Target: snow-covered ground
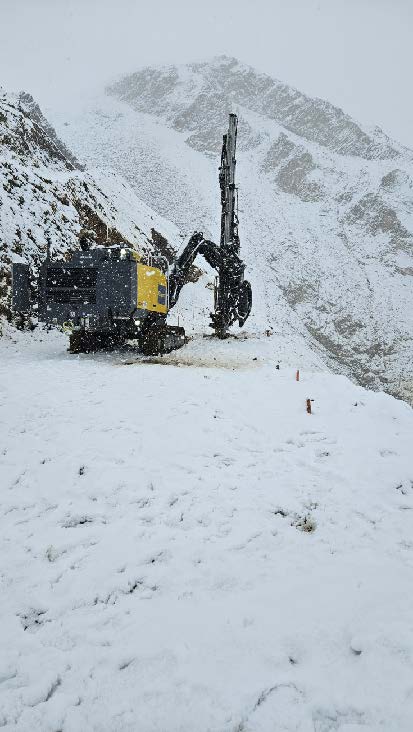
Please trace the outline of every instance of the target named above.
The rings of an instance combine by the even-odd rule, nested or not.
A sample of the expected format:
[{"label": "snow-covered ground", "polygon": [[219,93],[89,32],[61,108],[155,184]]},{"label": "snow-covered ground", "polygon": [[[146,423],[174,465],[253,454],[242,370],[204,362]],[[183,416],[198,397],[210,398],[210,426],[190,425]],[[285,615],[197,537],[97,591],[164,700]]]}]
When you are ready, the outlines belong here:
[{"label": "snow-covered ground", "polygon": [[[63,335],[38,331],[3,338],[0,344],[1,439],[0,610],[0,727],[5,730],[57,732],[410,732],[413,728],[413,411],[404,403],[384,394],[367,392],[344,378],[321,371],[319,364],[283,343],[281,337],[218,342],[198,337],[181,350],[154,363],[127,352],[93,356],[69,356]],[[314,399],[312,415],[306,413],[306,398]]]}]

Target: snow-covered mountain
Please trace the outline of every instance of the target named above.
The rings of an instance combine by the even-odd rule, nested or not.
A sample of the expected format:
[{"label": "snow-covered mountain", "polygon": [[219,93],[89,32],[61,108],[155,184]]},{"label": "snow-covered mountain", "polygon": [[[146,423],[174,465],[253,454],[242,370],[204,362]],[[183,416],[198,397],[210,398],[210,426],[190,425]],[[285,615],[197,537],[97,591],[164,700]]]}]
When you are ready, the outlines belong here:
[{"label": "snow-covered mountain", "polygon": [[413,393],[410,371],[413,343],[413,153],[387,137],[380,129],[366,129],[328,102],[309,97],[231,58],[219,57],[209,62],[177,67],[143,69],[112,84],[101,96],[88,102],[81,111],[52,114],[60,134],[80,158],[89,164],[112,167],[122,172],[145,202],[173,221],[185,234],[199,227],[218,238],[219,210],[217,171],[221,141],[229,110],[239,114],[238,178],[240,186],[240,212],[242,244],[254,290],[254,313],[250,324],[259,329],[269,326],[279,332],[299,332],[333,367],[350,374],[362,384],[409,398]]},{"label": "snow-covered mountain", "polygon": [[86,171],[61,141],[29,94],[12,95],[1,90],[0,100],[0,315],[10,316],[10,265],[13,258],[21,257],[36,267],[45,254],[47,237],[49,237],[52,251],[57,256],[76,248],[79,231],[82,227],[95,230],[98,243],[126,241],[141,250],[151,250],[162,242],[155,232],[168,239],[172,246],[179,246],[180,242],[177,229],[139,200],[119,174],[99,171]]}]

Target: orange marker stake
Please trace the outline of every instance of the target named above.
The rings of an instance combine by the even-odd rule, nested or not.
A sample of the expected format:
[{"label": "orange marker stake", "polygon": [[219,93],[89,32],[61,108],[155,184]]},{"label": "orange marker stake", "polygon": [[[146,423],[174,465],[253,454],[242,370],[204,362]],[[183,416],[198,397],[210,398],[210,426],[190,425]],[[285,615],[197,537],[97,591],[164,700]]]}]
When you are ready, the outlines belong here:
[{"label": "orange marker stake", "polygon": [[298,369],[296,372],[296,381],[299,381],[300,377],[300,373]]}]

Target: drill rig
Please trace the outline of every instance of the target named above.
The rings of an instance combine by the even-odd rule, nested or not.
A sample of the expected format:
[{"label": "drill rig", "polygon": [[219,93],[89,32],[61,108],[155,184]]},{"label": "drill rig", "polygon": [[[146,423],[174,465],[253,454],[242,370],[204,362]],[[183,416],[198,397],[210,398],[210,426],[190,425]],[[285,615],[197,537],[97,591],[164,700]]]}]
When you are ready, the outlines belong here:
[{"label": "drill rig", "polygon": [[[90,246],[85,239],[81,240],[81,250],[74,253],[68,261],[50,259],[50,246],[46,259],[40,267],[38,279],[38,321],[61,326],[70,333],[69,349],[73,354],[121,346],[126,340],[137,340],[141,351],[146,355],[163,354],[180,347],[186,342],[184,328],[167,325],[167,314],[176,303],[194,261],[199,253],[217,273],[211,326],[219,338],[227,337],[229,326],[238,321],[240,328],[249,316],[252,304],[251,285],[244,278],[245,265],[239,257],[240,248],[235,184],[237,117],[233,113],[229,117],[229,129],[223,140],[219,178],[221,193],[221,237],[220,246],[204,238],[202,233],[196,231],[171,265],[160,257],[153,256],[146,258],[127,245]],[[12,273],[12,306],[15,313],[27,313],[31,310],[29,265],[15,262]]]}]

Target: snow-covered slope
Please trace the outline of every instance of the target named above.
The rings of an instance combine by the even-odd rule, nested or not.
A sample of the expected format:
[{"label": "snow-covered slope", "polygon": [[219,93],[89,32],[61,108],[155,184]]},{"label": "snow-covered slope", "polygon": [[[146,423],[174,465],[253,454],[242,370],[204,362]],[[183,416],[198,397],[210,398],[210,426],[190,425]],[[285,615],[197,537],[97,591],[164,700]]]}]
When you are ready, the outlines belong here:
[{"label": "snow-covered slope", "polygon": [[[129,353],[74,357],[67,354],[63,335],[38,331],[0,340],[0,487],[0,728],[6,732],[392,732],[411,732],[413,725],[413,638],[412,613],[413,526],[412,411],[404,402],[357,387],[344,377],[319,372],[315,362],[278,337],[221,342],[199,339],[154,365]],[[314,398],[312,415],[306,413],[306,398]],[[301,380],[295,381],[295,367],[301,366]]]},{"label": "snow-covered slope", "polygon": [[126,181],[117,173],[96,170],[85,171],[62,143],[31,97],[27,94],[13,95],[0,90],[0,315],[10,316],[10,264],[13,258],[21,257],[36,267],[45,254],[47,237],[49,237],[53,255],[59,256],[76,247],[80,227],[95,230],[98,244],[105,242],[107,237],[112,242],[126,241],[140,250],[153,250],[153,229],[168,239],[172,247],[178,248],[181,242],[177,228],[157,214],[135,195]]},{"label": "snow-covered slope", "polygon": [[229,111],[236,111],[240,117],[238,167],[242,243],[254,289],[254,314],[251,322],[258,328],[271,326],[281,332],[302,332],[311,348],[318,348],[332,364],[372,388],[382,388],[410,399],[412,395],[413,271],[413,154],[377,129],[365,129],[330,103],[311,98],[232,59],[220,57],[210,62],[178,67],[144,69],[111,85],[106,94],[87,103],[79,115],[75,110],[50,111],[61,135],[84,161],[120,169],[147,203],[175,222],[185,234],[200,226],[217,239],[219,218],[217,171],[221,138]]}]

